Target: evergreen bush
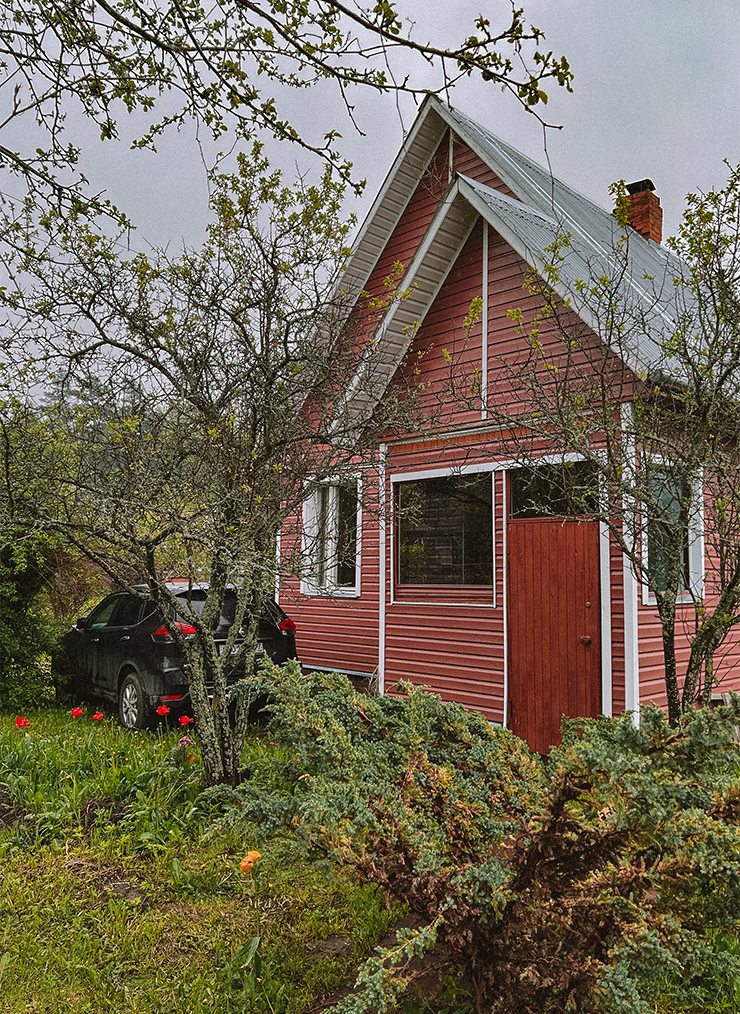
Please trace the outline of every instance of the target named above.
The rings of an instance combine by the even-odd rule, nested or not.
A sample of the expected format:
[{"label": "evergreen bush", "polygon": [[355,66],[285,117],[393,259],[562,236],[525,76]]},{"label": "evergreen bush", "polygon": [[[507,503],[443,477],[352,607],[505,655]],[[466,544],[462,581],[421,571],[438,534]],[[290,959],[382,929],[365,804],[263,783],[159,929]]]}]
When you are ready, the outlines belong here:
[{"label": "evergreen bush", "polygon": [[[298,666],[265,670],[240,688],[244,697],[269,693],[270,728],[295,761],[278,775],[255,769],[219,803],[225,822],[272,818],[293,825],[311,849],[333,855],[421,915],[426,925],[362,966],[358,984],[365,988],[341,1003],[345,1012],[388,1008],[411,982],[408,959],[441,940],[473,984],[477,1009],[528,1014],[584,1009],[617,1012],[652,1012],[668,973],[674,972],[674,1003],[697,1003],[702,979],[714,966],[718,931],[733,937],[740,922],[740,760],[731,729],[740,722],[740,698],[733,696],[730,707],[687,714],[678,729],[669,727],[659,709],[645,708],[639,729],[630,717],[565,722],[563,744],[543,761],[507,730],[492,727],[483,717],[408,684],[400,684],[395,696],[369,697],[357,693],[342,675],[301,674]],[[740,975],[740,960],[726,948],[722,958],[727,975]]]}]

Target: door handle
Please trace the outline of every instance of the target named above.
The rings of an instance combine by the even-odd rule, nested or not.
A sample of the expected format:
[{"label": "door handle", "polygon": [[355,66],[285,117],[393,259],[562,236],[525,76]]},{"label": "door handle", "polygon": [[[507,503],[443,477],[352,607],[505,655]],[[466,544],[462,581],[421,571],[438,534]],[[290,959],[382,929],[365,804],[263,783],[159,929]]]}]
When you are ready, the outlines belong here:
[{"label": "door handle", "polygon": [[123,641],[128,641],[130,640],[130,636],[129,635],[125,635],[120,638],[120,639],[123,643]]},{"label": "door handle", "polygon": [[593,641],[589,635],[582,635],[580,638],[580,643],[586,646],[590,645]]}]

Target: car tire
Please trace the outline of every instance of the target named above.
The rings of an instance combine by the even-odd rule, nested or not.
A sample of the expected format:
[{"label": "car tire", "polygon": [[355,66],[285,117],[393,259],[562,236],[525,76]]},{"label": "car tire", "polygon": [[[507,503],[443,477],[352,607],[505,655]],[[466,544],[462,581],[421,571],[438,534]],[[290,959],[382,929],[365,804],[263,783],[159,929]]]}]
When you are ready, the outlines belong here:
[{"label": "car tire", "polygon": [[151,725],[152,719],[151,709],[139,679],[134,673],[129,673],[123,680],[119,688],[118,703],[118,714],[121,725],[125,728],[133,730],[147,729]]}]

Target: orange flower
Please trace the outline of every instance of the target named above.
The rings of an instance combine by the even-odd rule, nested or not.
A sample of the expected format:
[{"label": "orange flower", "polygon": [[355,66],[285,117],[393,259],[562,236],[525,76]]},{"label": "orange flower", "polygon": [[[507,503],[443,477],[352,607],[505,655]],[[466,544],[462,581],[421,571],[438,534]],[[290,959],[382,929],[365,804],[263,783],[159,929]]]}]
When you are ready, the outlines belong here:
[{"label": "orange flower", "polygon": [[244,875],[250,872],[255,862],[259,860],[261,857],[260,853],[256,851],[250,851],[240,863],[239,866],[240,870]]}]

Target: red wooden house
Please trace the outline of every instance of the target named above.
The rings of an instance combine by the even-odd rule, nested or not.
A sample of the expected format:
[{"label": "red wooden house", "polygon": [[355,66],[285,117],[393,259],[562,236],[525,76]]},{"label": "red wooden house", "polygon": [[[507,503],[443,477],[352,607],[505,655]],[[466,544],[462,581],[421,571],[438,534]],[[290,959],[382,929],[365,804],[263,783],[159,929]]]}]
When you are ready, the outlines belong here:
[{"label": "red wooden house", "polygon": [[[429,406],[428,425],[415,433],[388,435],[376,472],[357,476],[357,483],[378,488],[378,510],[346,480],[327,483],[307,499],[301,521],[309,563],[302,579],[283,579],[278,596],[296,622],[303,665],[377,679],[381,692],[403,678],[429,687],[443,697],[481,711],[493,722],[508,726],[541,751],[557,740],[560,716],[612,715],[650,701],[665,704],[661,639],[655,607],[600,521],[558,521],[516,510],[518,464],[504,453],[496,425],[474,399],[452,400],[442,394],[452,363],[469,366],[487,397],[516,398],[516,382],[500,366],[523,342],[506,310],[536,306],[522,284],[529,273],[541,271],[556,233],[569,235],[571,250],[562,267],[564,294],[576,277],[586,277],[590,256],[608,257],[619,228],[613,216],[466,117],[432,97],[425,101],[356,241],[346,277],[350,294],[381,293],[396,264],[402,264],[406,297],[389,307],[373,343],[375,390],[348,391],[347,408],[361,416],[396,377],[412,369],[422,380]],[[629,246],[631,285],[667,273],[671,255],[660,245],[661,213],[656,196],[646,186],[633,197],[630,220],[637,229]],[[688,550],[692,587],[701,588],[705,554],[701,532],[693,533]],[[637,347],[621,353],[637,371],[655,354],[648,337]],[[480,319],[463,326],[474,299],[480,299]],[[740,686],[740,676],[723,683],[722,690]]]}]

